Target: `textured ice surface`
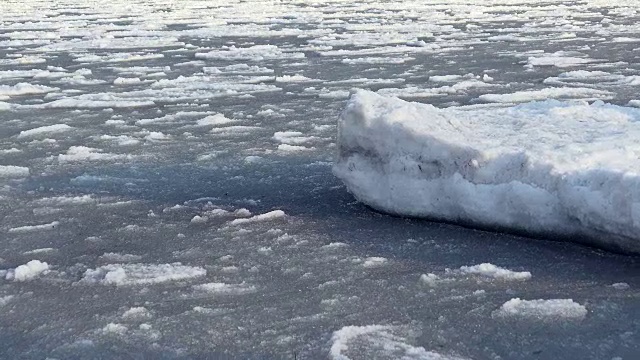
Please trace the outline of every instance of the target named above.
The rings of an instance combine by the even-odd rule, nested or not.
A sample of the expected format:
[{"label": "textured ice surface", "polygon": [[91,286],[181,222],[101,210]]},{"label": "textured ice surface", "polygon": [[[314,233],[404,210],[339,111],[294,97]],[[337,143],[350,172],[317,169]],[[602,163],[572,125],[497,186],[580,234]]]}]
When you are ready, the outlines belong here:
[{"label": "textured ice surface", "polygon": [[640,230],[638,158],[640,129],[640,110],[597,102],[593,104],[550,101],[497,109],[439,109],[432,106],[383,97],[370,92],[359,92],[352,97],[341,116],[339,124],[339,157],[333,171],[356,197],[370,206],[389,213],[518,230],[532,233],[574,236],[581,241],[624,251],[640,252]]},{"label": "textured ice surface", "polygon": [[[330,359],[443,359],[637,359],[640,349],[637,259],[566,243],[537,240],[379,214],[356,201],[330,169],[336,152],[336,120],[350,95],[358,88],[457,110],[504,111],[511,101],[603,99],[613,104],[640,107],[638,92],[639,2],[634,0],[473,0],[344,1],[340,0],[139,0],[0,0],[0,339],[0,359]],[[511,299],[572,299],[589,310],[581,319],[495,315]],[[28,281],[8,281],[6,275],[35,259],[50,268]]]}]

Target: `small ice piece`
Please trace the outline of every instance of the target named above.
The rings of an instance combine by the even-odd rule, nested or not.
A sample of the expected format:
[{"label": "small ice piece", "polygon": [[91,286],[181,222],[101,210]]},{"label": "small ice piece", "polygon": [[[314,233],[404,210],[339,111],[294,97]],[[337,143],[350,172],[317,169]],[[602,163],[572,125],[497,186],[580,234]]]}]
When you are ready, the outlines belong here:
[{"label": "small ice piece", "polygon": [[428,273],[426,274],[422,274],[420,277],[420,282],[430,287],[434,287],[437,286],[438,281],[440,278],[436,275],[432,273]]},{"label": "small ice piece", "polygon": [[193,224],[201,224],[206,223],[209,219],[207,218],[209,217],[196,215],[189,221]]},{"label": "small ice piece", "polygon": [[58,161],[63,162],[97,161],[106,160],[126,159],[131,157],[131,155],[125,154],[119,154],[103,153],[101,149],[92,148],[84,146],[72,146],[67,150],[66,154],[58,154]]},{"label": "small ice piece", "polygon": [[47,254],[52,253],[57,251],[57,249],[48,247],[49,248],[40,248],[27,251],[23,252],[23,255],[30,255],[43,254]]},{"label": "small ice piece", "polygon": [[101,260],[107,262],[115,262],[119,263],[126,262],[131,262],[138,261],[142,259],[142,256],[130,254],[123,254],[119,253],[109,252],[110,253],[105,253],[98,258]]},{"label": "small ice piece", "polygon": [[460,267],[460,271],[467,274],[480,275],[497,279],[504,280],[527,280],[531,278],[531,272],[517,272],[513,271],[503,268],[497,266],[490,263],[482,263],[482,264],[471,266],[464,266]]},{"label": "small ice piece", "polygon": [[533,57],[529,57],[527,65],[532,66],[553,66],[561,68],[568,67],[572,67],[591,63],[599,61],[594,59],[586,58],[582,57],[570,56],[566,53],[562,52],[556,52],[556,53]]},{"label": "small ice piece", "polygon": [[125,326],[121,324],[112,323],[108,323],[102,330],[104,333],[121,335],[127,332],[128,328]]},{"label": "small ice piece", "polygon": [[298,145],[305,144],[316,139],[316,137],[312,136],[305,136],[302,132],[294,131],[281,131],[274,133],[272,138],[277,141],[283,144],[294,145]]},{"label": "small ice piece", "polygon": [[387,259],[383,257],[369,257],[365,259],[365,260],[362,264],[362,266],[369,268],[377,267],[382,266],[388,263],[388,259]]},{"label": "small ice piece", "polygon": [[14,295],[8,295],[4,296],[0,296],[0,308],[6,305],[14,299],[15,299],[16,296]]},{"label": "small ice piece", "polygon": [[559,88],[549,88],[538,90],[519,91],[517,92],[505,94],[484,94],[479,96],[479,99],[486,102],[499,103],[519,103],[552,99],[582,99],[586,100],[601,99],[606,99],[611,97],[612,93],[604,90],[600,90],[589,88],[565,87],[561,87]]},{"label": "small ice piece", "polygon": [[629,284],[624,282],[619,282],[621,283],[615,283],[610,286],[617,290],[626,290],[630,288],[630,286]]},{"label": "small ice piece", "polygon": [[118,77],[120,78],[116,78],[113,82],[114,85],[131,85],[140,84],[141,82],[142,81],[138,78],[126,78]]},{"label": "small ice piece", "polygon": [[329,358],[335,360],[366,359],[417,359],[440,360],[462,360],[462,358],[452,356],[448,356],[426,350],[425,348],[411,345],[408,338],[413,331],[403,326],[375,325],[368,325],[364,326],[346,326],[332,333],[331,346],[329,352]]},{"label": "small ice piece", "polygon": [[293,145],[285,144],[281,144],[276,148],[280,151],[285,152],[296,152],[313,150],[315,148],[304,147],[306,146]]},{"label": "small ice piece", "polygon": [[18,134],[18,138],[22,138],[43,135],[49,136],[50,134],[55,133],[65,132],[73,129],[74,128],[66,124],[55,124],[53,125],[49,125],[22,131]]},{"label": "small ice piece", "polygon": [[231,284],[223,283],[214,282],[210,283],[195,285],[191,288],[196,291],[219,295],[240,295],[244,294],[253,293],[257,291],[256,286],[244,283],[236,284]]},{"label": "small ice piece", "polygon": [[151,313],[144,307],[132,307],[124,312],[122,316],[123,319],[130,320],[142,320],[147,319],[152,317]]},{"label": "small ice piece", "polygon": [[41,94],[57,90],[59,89],[40,85],[34,85],[26,83],[19,83],[12,86],[4,85],[0,85],[0,98],[5,98],[15,96],[28,95],[37,94]]},{"label": "small ice piece", "polygon": [[33,225],[29,225],[12,228],[10,228],[8,232],[11,233],[24,233],[42,231],[48,230],[52,230],[59,226],[60,223],[58,221],[54,221],[54,222],[43,224]]},{"label": "small ice piece", "polygon": [[268,221],[285,218],[286,215],[284,211],[280,210],[276,210],[258,215],[248,218],[235,219],[230,222],[231,225],[239,225],[243,224],[259,222]]},{"label": "small ice piece", "polygon": [[21,281],[28,281],[34,279],[44,272],[48,270],[49,266],[46,262],[42,262],[38,260],[31,260],[25,264],[21,265],[14,269],[9,270],[6,274],[5,277],[6,280],[23,282]]},{"label": "small ice piece", "polygon": [[25,167],[8,165],[0,165],[0,178],[19,178],[28,177],[30,173],[29,168]]},{"label": "small ice piece", "polygon": [[570,299],[530,300],[522,300],[518,298],[513,298],[502,305],[494,314],[495,316],[528,318],[541,319],[583,319],[588,313],[586,307]]},{"label": "small ice piece", "polygon": [[204,118],[200,119],[196,122],[197,126],[213,126],[229,124],[231,123],[238,122],[238,120],[232,119],[230,119],[226,117],[222,114],[214,114],[216,115],[211,115]]},{"label": "small ice piece", "polygon": [[206,270],[200,267],[186,266],[180,263],[164,264],[147,264],[138,263],[134,264],[111,264],[99,267],[95,269],[87,269],[80,283],[111,285],[123,286],[132,285],[156,284],[165,282],[185,280],[201,277],[206,275]]},{"label": "small ice piece", "polygon": [[294,74],[296,75],[285,75],[278,77],[276,77],[276,82],[288,83],[293,82],[305,82],[314,81],[314,79],[309,78],[299,74]]}]

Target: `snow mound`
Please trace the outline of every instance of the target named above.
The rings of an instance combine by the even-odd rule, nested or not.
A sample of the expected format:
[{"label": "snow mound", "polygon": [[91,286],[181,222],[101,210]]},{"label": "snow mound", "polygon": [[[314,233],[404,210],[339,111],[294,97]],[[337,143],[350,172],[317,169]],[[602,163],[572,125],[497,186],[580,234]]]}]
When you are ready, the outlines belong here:
[{"label": "snow mound", "polygon": [[338,134],[338,158],[333,170],[357,199],[378,210],[397,215],[421,217],[494,229],[503,229],[527,234],[561,237],[613,250],[638,253],[640,248],[640,109],[596,102],[592,104],[551,100],[502,108],[446,109],[384,97],[368,91],[359,91],[353,95],[339,119]]},{"label": "snow mound", "polygon": [[286,216],[285,212],[281,210],[275,210],[270,212],[269,212],[251,217],[249,218],[245,218],[235,219],[230,222],[231,225],[239,225],[243,224],[261,222],[274,220],[279,219],[287,217]]},{"label": "snow mound", "polygon": [[42,262],[38,260],[32,260],[24,264],[19,266],[14,269],[10,270],[6,273],[5,279],[12,281],[28,281],[34,279],[44,272],[48,270],[49,266],[46,262]]},{"label": "snow mound", "polygon": [[153,284],[190,279],[200,277],[206,275],[206,269],[199,267],[186,266],[179,263],[165,264],[111,264],[99,267],[95,269],[87,269],[81,281],[83,283],[110,285],[115,285],[119,286],[126,285],[136,285]]},{"label": "snow mound", "polygon": [[411,336],[410,332],[400,326],[372,325],[365,326],[346,326],[333,333],[331,340],[331,345],[329,358],[335,360],[348,360],[353,358],[362,359],[400,359],[409,360],[413,359],[418,360],[457,360],[462,358],[451,356],[447,356],[426,350],[422,347],[413,346],[408,343],[407,335]]},{"label": "snow mound", "polygon": [[25,167],[16,166],[8,165],[0,165],[0,178],[17,178],[28,177],[30,173],[29,168]]},{"label": "snow mound", "polygon": [[464,266],[460,267],[460,271],[467,274],[480,275],[497,279],[504,280],[527,280],[531,278],[531,272],[517,272],[513,271],[503,268],[497,266],[490,263],[483,263],[478,265],[470,266]]},{"label": "snow mound", "polygon": [[533,300],[522,300],[518,298],[514,298],[503,304],[494,314],[498,316],[549,319],[557,319],[561,318],[568,319],[583,319],[587,314],[587,310],[584,306],[569,299]]}]

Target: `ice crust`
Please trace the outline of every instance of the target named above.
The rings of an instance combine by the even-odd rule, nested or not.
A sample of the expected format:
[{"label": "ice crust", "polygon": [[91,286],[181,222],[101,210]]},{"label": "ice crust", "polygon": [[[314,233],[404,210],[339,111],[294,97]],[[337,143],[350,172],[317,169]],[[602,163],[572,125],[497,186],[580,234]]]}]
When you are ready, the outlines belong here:
[{"label": "ice crust", "polygon": [[338,158],[333,170],[344,182],[357,199],[378,210],[397,215],[426,218],[494,229],[503,229],[533,235],[560,237],[623,252],[640,253],[640,159],[640,110],[597,102],[592,104],[551,100],[523,104],[506,108],[446,109],[384,97],[368,91],[358,91],[351,98],[339,119]]}]

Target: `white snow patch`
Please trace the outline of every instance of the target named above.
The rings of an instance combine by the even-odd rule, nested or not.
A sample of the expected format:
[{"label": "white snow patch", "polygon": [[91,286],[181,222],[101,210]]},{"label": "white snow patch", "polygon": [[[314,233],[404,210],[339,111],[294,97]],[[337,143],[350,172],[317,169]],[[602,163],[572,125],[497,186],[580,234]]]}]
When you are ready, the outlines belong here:
[{"label": "white snow patch", "polygon": [[419,279],[424,284],[430,287],[436,287],[440,279],[438,276],[432,273],[428,273],[426,274],[422,274]]},{"label": "white snow patch", "polygon": [[223,125],[231,123],[238,122],[238,120],[232,119],[230,119],[226,117],[222,114],[214,114],[216,115],[211,115],[201,119],[197,120],[197,125],[200,126],[212,126]]},{"label": "white snow patch", "polygon": [[557,52],[552,54],[532,57],[528,59],[527,65],[532,66],[553,66],[561,68],[567,67],[571,67],[597,62],[598,60],[587,58],[582,57],[570,56],[563,52]]},{"label": "white snow patch", "polygon": [[128,329],[125,325],[113,323],[108,323],[102,330],[104,333],[121,335],[127,332],[129,330]]},{"label": "white snow patch", "polygon": [[503,280],[527,280],[531,278],[531,272],[517,272],[513,271],[503,268],[497,266],[490,263],[482,263],[482,264],[471,266],[464,266],[460,267],[460,271],[467,274],[477,275],[481,275],[487,277]]},{"label": "white snow patch", "polygon": [[19,282],[32,280],[49,269],[49,266],[46,262],[42,262],[38,260],[31,260],[25,264],[21,265],[14,269],[10,269],[7,273],[5,277],[6,280],[15,281]]},{"label": "white snow patch", "polygon": [[225,283],[211,282],[213,283],[208,283],[196,285],[192,287],[195,291],[218,295],[240,295],[244,294],[253,293],[257,291],[256,286],[244,283],[236,284],[229,284]]},{"label": "white snow patch", "polygon": [[389,260],[383,257],[369,257],[365,259],[365,260],[362,264],[362,266],[368,268],[379,267],[387,264]]},{"label": "white snow patch", "polygon": [[272,138],[277,141],[283,144],[294,145],[298,145],[308,143],[318,138],[311,136],[305,136],[302,132],[294,131],[279,131],[274,134]]},{"label": "white snow patch", "polygon": [[152,317],[152,316],[149,310],[144,307],[132,307],[124,312],[122,315],[122,318],[128,320],[139,320],[148,319]]},{"label": "white snow patch", "polygon": [[84,146],[72,146],[68,149],[66,154],[58,154],[58,161],[63,162],[97,161],[104,161],[121,159],[130,158],[132,155],[124,154],[119,154],[103,153],[101,149],[92,148]]},{"label": "white snow patch", "polygon": [[8,165],[0,165],[0,178],[17,178],[28,177],[30,173],[29,168],[25,167]]},{"label": "white snow patch", "polygon": [[23,226],[12,228],[10,228],[8,232],[11,233],[24,233],[41,231],[52,230],[59,226],[60,223],[58,221],[54,221],[54,222],[44,224],[32,225]]},{"label": "white snow patch", "polygon": [[126,262],[131,262],[138,261],[142,259],[142,256],[130,254],[123,254],[119,253],[109,252],[110,253],[105,253],[98,258],[101,260],[107,262],[115,262],[119,263]]},{"label": "white snow patch", "polygon": [[53,133],[65,132],[73,129],[74,128],[66,124],[55,124],[53,125],[49,125],[31,129],[22,131],[18,134],[18,138],[30,137],[42,135],[46,135],[47,136]]},{"label": "white snow patch", "polygon": [[200,277],[206,275],[206,270],[200,267],[185,266],[180,263],[164,264],[145,264],[138,263],[134,264],[111,264],[99,267],[95,269],[87,269],[81,281],[83,283],[124,286],[129,285],[135,285],[154,284],[173,281],[187,280]]},{"label": "white snow patch", "polygon": [[629,284],[624,282],[619,282],[621,283],[615,283],[610,286],[617,290],[626,290],[630,288],[630,286]]},{"label": "white snow patch", "polygon": [[453,356],[448,356],[429,351],[421,347],[410,345],[407,337],[411,335],[411,331],[408,331],[398,326],[376,325],[369,325],[365,326],[346,326],[333,333],[331,339],[331,346],[329,354],[330,359],[337,360],[364,359],[374,359],[437,360],[461,360],[461,358]]},{"label": "white snow patch", "polygon": [[136,85],[141,83],[142,81],[141,82],[140,78],[127,78],[117,77],[113,82],[114,85]]},{"label": "white snow patch", "polygon": [[239,225],[243,224],[260,222],[276,220],[277,219],[282,219],[286,217],[285,211],[280,210],[276,210],[262,214],[253,216],[249,218],[234,219],[229,223],[232,225]]},{"label": "white snow patch", "polygon": [[279,151],[286,152],[296,152],[313,150],[314,148],[307,147],[303,146],[295,145],[284,144],[280,144],[277,148]]},{"label": "white snow patch", "polygon": [[522,300],[518,298],[514,298],[503,304],[494,314],[497,316],[542,319],[581,319],[585,318],[588,312],[586,307],[570,299],[532,300]]},{"label": "white snow patch", "polygon": [[563,87],[561,88],[549,88],[537,90],[521,91],[508,94],[484,94],[479,96],[479,99],[487,102],[506,103],[517,103],[535,101],[550,99],[583,99],[587,100],[600,99],[606,99],[611,97],[612,93],[607,91],[587,88]]},{"label": "white snow patch", "polygon": [[19,83],[12,86],[4,85],[0,85],[0,97],[4,97],[6,99],[13,96],[29,95],[36,94],[41,94],[57,90],[59,89],[40,85],[34,85],[26,83]]}]

